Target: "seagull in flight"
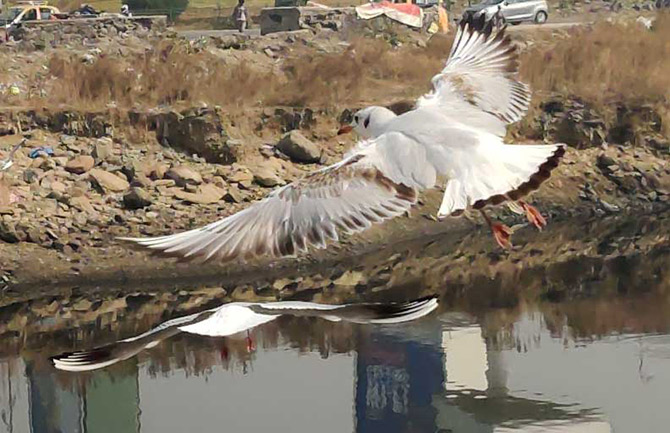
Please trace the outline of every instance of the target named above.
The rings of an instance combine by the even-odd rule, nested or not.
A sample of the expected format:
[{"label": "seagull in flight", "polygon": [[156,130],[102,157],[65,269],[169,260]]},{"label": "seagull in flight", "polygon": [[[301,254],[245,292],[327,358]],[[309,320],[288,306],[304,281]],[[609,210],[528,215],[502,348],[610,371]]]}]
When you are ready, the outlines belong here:
[{"label": "seagull in flight", "polygon": [[373,106],[358,111],[340,132],[355,130],[363,139],[340,162],[309,174],[299,180],[275,190],[262,200],[237,213],[200,228],[176,234],[151,238],[119,238],[149,249],[182,258],[224,262],[239,258],[248,259],[260,256],[284,257],[307,251],[309,247],[325,248],[328,241],[339,241],[339,235],[360,232],[377,223],[402,215],[417,203],[419,191],[444,186],[445,190],[437,217],[457,216],[470,209],[481,211],[497,242],[503,248],[510,248],[511,229],[487,216],[484,208],[505,203],[514,211],[525,214],[530,222],[540,229],[547,225],[544,217],[522,198],[546,180],[565,152],[563,144],[535,145],[508,145],[503,142],[507,125],[520,120],[528,109],[530,98],[529,87],[517,80],[517,51],[504,29],[498,30],[483,15],[478,19],[470,17],[461,22],[444,69],[432,79],[432,91],[418,99],[413,109],[399,115],[384,107]]},{"label": "seagull in flight", "polygon": [[190,315],[169,320],[142,334],[87,351],[66,353],[50,358],[56,369],[75,372],[89,371],[106,367],[130,358],[145,349],[154,347],[164,340],[182,332],[213,337],[223,337],[235,335],[276,319],[283,315],[317,317],[336,322],[343,321],[360,324],[395,324],[415,320],[427,315],[437,308],[438,304],[437,296],[433,295],[411,301],[399,303],[364,303],[337,305],[330,305],[308,302],[292,301],[259,303],[239,302],[228,303],[218,307]]}]

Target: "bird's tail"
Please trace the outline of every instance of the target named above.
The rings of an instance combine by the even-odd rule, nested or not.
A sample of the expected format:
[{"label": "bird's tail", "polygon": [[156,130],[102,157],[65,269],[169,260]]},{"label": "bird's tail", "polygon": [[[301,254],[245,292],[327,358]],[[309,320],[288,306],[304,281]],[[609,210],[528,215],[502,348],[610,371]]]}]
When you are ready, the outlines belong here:
[{"label": "bird's tail", "polygon": [[536,189],[549,178],[552,170],[557,167],[559,161],[565,152],[565,144],[552,144],[548,145],[513,145],[481,146],[475,154],[468,154],[468,158],[460,162],[461,169],[457,174],[448,180],[442,202],[437,215],[441,218],[451,215],[457,215],[468,208],[481,209],[488,205],[496,205],[504,202],[517,200]]}]

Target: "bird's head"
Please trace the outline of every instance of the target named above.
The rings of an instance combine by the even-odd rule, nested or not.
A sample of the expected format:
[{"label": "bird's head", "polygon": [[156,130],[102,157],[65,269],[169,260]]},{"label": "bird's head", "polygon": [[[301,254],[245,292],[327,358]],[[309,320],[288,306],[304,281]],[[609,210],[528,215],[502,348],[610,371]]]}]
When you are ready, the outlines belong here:
[{"label": "bird's head", "polygon": [[358,111],[353,115],[351,123],[342,125],[338,132],[338,135],[350,132],[353,130],[365,139],[374,138],[380,135],[385,131],[384,127],[387,122],[397,115],[387,108],[376,106],[371,106]]}]

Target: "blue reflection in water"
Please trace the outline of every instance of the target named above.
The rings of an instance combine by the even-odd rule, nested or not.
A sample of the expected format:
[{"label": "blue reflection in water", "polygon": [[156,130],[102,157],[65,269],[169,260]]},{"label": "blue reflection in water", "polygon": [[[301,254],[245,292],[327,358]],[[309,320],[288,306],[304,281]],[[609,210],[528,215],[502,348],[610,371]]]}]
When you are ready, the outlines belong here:
[{"label": "blue reflection in water", "polygon": [[[298,345],[275,328],[280,340],[263,344],[268,330],[258,329],[259,350],[248,358],[229,361],[222,350],[223,340],[184,337],[166,341],[154,351],[88,375],[63,374],[43,362],[44,356],[34,353],[0,360],[0,432],[86,432],[90,433],[119,432],[211,431],[380,432],[590,432],[628,431],[631,425],[649,433],[667,431],[670,414],[662,409],[670,394],[670,338],[665,334],[622,334],[587,340],[554,335],[546,327],[540,314],[523,314],[498,339],[492,338],[476,323],[445,325],[445,316],[435,315],[405,326],[347,328],[349,353],[320,353],[315,346]],[[330,325],[326,340],[334,338],[341,325]]]}]

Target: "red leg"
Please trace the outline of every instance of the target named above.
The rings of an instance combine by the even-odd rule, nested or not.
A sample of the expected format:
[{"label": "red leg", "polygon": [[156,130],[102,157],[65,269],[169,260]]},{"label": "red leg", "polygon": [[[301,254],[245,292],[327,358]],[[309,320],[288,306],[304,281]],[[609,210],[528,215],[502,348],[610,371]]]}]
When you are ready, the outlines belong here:
[{"label": "red leg", "polygon": [[492,231],[494,238],[499,246],[505,249],[510,249],[512,245],[511,242],[511,236],[512,232],[509,227],[501,223],[492,221],[490,217],[486,214],[484,210],[479,210],[484,218]]},{"label": "red leg", "polygon": [[531,223],[540,230],[547,225],[547,221],[540,213],[536,208],[530,205],[523,200],[519,200],[518,203],[523,208],[526,213],[526,216],[529,222]]},{"label": "red leg", "polygon": [[254,352],[255,352],[256,348],[254,342],[251,337],[250,334],[250,333],[247,329],[246,345],[247,350],[249,353]]}]

